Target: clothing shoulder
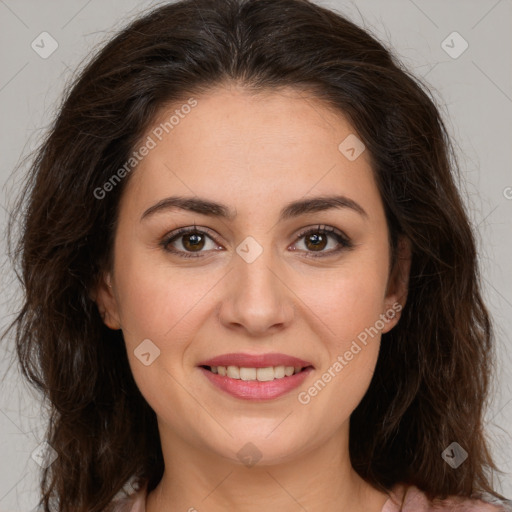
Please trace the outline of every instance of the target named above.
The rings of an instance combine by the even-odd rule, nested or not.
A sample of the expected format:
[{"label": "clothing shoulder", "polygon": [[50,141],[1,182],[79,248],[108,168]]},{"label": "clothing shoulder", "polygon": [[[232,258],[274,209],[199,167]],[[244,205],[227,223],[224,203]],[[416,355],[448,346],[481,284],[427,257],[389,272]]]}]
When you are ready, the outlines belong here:
[{"label": "clothing shoulder", "polygon": [[424,493],[416,487],[403,484],[397,484],[390,493],[390,498],[383,507],[382,512],[512,512],[512,501],[508,500],[506,501],[500,500],[490,495],[487,495],[481,499],[472,499],[454,496],[451,496],[443,500],[437,500],[430,502]]},{"label": "clothing shoulder", "polygon": [[[403,484],[397,484],[390,493],[390,498],[383,507],[382,512],[512,512],[512,501],[508,500],[504,501],[489,495],[481,499],[471,499],[452,496],[444,500],[437,500],[433,503],[429,501],[424,493],[414,486],[407,486]],[[146,488],[144,487],[137,491],[122,489],[114,499],[106,512],[145,512]]]},{"label": "clothing shoulder", "polygon": [[114,497],[108,509],[103,512],[145,512],[146,493],[146,487],[144,487],[139,490],[134,491],[132,488],[126,486]]}]

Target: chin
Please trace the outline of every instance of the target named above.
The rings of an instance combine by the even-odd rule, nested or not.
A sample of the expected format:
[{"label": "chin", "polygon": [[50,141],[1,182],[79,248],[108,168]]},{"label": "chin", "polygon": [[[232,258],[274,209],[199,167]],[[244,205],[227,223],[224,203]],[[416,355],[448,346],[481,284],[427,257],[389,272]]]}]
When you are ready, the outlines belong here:
[{"label": "chin", "polygon": [[300,455],[300,453],[306,451],[307,442],[304,438],[295,439],[285,432],[274,432],[269,435],[270,430],[264,433],[255,431],[253,436],[246,431],[244,433],[229,439],[227,446],[217,447],[216,452],[233,462],[242,466],[251,467],[255,465],[262,466],[262,465],[271,466],[292,461]]}]

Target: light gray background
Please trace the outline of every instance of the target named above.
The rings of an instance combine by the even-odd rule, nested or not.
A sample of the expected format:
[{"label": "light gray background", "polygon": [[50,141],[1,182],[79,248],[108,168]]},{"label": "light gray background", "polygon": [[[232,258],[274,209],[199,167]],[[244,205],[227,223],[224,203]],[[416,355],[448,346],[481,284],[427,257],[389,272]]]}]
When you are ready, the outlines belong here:
[{"label": "light gray background", "polygon": [[[321,4],[338,10],[368,29],[399,54],[403,62],[432,88],[457,145],[461,168],[466,181],[465,190],[473,221],[479,232],[479,246],[486,299],[496,323],[498,343],[498,362],[496,383],[487,417],[487,427],[498,467],[506,473],[495,481],[495,488],[512,499],[512,350],[510,333],[512,329],[512,187],[511,155],[512,111],[512,0],[506,0],[339,0],[316,0]],[[0,46],[1,52],[0,87],[0,140],[1,220],[4,225],[25,166],[12,176],[13,169],[37,144],[56,111],[61,93],[72,72],[94,47],[108,38],[127,21],[155,2],[128,0],[0,0]],[[0,387],[0,512],[32,510],[37,501],[39,467],[30,454],[44,439],[43,412],[35,394],[18,378],[16,368],[6,372],[14,344],[9,340],[0,347],[0,374],[5,375]],[[2,328],[11,320],[19,292],[6,257],[2,256],[1,276],[2,296],[0,310]],[[41,58],[31,47],[31,42],[44,31],[49,32],[58,43],[58,49],[47,59]],[[468,49],[457,58],[451,58],[440,45],[454,30],[469,43]],[[461,49],[460,41],[447,39],[454,50]]]}]

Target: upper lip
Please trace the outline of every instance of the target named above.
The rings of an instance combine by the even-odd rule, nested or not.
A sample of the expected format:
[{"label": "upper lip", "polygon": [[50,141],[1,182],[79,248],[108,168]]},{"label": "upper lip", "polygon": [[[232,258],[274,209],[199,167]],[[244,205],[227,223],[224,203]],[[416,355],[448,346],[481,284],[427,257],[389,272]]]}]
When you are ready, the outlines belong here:
[{"label": "upper lip", "polygon": [[284,354],[278,353],[254,354],[234,353],[230,353],[217,356],[202,362],[197,366],[232,366],[254,368],[261,368],[275,366],[284,366],[303,367],[312,366],[311,363],[302,359]]}]

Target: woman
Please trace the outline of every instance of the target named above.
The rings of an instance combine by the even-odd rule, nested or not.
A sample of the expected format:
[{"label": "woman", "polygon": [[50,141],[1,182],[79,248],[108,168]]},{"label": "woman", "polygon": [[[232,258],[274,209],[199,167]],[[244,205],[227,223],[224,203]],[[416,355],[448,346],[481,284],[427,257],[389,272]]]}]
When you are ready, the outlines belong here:
[{"label": "woman", "polygon": [[481,296],[473,232],[455,183],[455,167],[443,123],[430,97],[374,38],[342,17],[305,0],[187,0],[159,7],[121,32],[84,69],[69,92],[52,129],[35,160],[20,206],[25,227],[18,248],[26,300],[15,322],[18,354],[25,376],[45,394],[52,408],[47,440],[58,456],[43,474],[41,505],[47,511],[289,510],[413,511],[460,504],[461,510],[509,510],[509,504],[491,488],[493,464],[483,432],[483,416],[494,346],[490,319]]}]

